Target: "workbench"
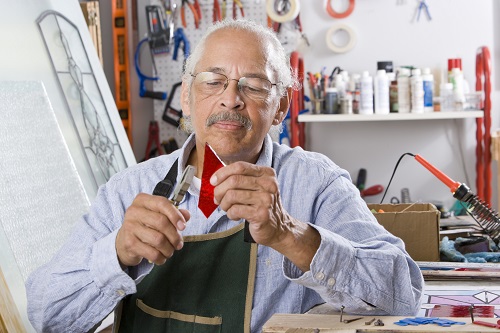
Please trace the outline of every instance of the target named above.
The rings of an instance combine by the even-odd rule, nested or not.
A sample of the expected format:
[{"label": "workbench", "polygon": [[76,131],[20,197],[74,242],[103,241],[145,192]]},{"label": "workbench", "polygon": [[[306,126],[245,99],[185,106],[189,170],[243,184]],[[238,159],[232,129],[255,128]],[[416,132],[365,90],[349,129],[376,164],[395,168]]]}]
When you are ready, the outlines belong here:
[{"label": "workbench", "polygon": [[[312,314],[275,314],[270,319],[263,327],[263,333],[350,333],[373,332],[397,333],[398,332],[471,332],[500,332],[500,329],[482,326],[471,323],[471,318],[444,317],[442,318],[467,323],[464,325],[453,325],[449,327],[442,327],[435,324],[431,324],[415,326],[400,326],[393,323],[405,318],[413,318],[410,316],[371,316],[343,315],[343,320],[353,318],[362,317],[361,319],[348,323],[344,323],[340,321],[340,315]],[[373,322],[369,325],[364,324],[374,318],[383,320],[384,326],[375,326]],[[482,321],[496,324],[499,318],[475,318],[476,321]]]}]

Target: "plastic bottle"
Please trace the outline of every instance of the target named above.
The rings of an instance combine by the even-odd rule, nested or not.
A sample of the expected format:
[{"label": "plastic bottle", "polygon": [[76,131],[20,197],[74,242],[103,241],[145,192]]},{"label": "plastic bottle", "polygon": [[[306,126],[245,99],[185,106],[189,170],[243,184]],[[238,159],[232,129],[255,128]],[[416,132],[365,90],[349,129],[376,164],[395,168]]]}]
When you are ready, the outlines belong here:
[{"label": "plastic bottle", "polygon": [[442,112],[447,112],[454,111],[454,101],[453,84],[451,83],[444,83],[446,82],[440,84],[440,95],[441,103],[440,107]]},{"label": "plastic bottle", "polygon": [[458,68],[453,68],[450,80],[453,85],[453,89],[455,102],[455,110],[463,110],[463,105],[465,101],[464,86],[464,77],[462,71]]},{"label": "plastic bottle", "polygon": [[410,70],[406,68],[400,68],[398,72],[397,82],[398,96],[398,113],[410,113],[410,108],[411,104],[410,97]]},{"label": "plastic bottle", "polygon": [[339,110],[341,114],[352,114],[353,112],[353,97],[351,92],[349,91],[347,91],[345,97],[341,101],[340,109]]},{"label": "plastic bottle", "polygon": [[394,72],[392,73],[387,73],[389,81],[389,95],[390,113],[397,113],[398,111],[398,89],[396,77],[396,76]]},{"label": "plastic bottle", "polygon": [[434,78],[429,68],[424,68],[422,78],[423,82],[424,98],[424,112],[433,112],[434,110],[433,102],[434,90]]},{"label": "plastic bottle", "polygon": [[368,71],[363,71],[360,81],[360,99],[359,114],[373,114],[374,110],[373,109],[373,80]]},{"label": "plastic bottle", "polygon": [[351,90],[352,96],[352,105],[353,113],[355,114],[359,114],[360,102],[360,74],[353,74],[351,77],[349,87],[350,92]]},{"label": "plastic bottle", "polygon": [[334,82],[334,86],[337,90],[338,95],[338,99],[339,101],[344,98],[346,91],[347,86],[346,88],[347,83],[344,81],[344,77],[345,76],[341,75],[342,71],[341,73],[336,75],[335,78]]},{"label": "plastic bottle", "polygon": [[374,109],[375,114],[389,114],[390,110],[389,103],[389,82],[387,74],[384,69],[379,69],[374,79],[374,91],[375,107],[375,111]]},{"label": "plastic bottle", "polygon": [[423,80],[421,74],[421,70],[417,68],[412,70],[412,75],[410,79],[411,91],[411,113],[424,113],[424,97]]}]

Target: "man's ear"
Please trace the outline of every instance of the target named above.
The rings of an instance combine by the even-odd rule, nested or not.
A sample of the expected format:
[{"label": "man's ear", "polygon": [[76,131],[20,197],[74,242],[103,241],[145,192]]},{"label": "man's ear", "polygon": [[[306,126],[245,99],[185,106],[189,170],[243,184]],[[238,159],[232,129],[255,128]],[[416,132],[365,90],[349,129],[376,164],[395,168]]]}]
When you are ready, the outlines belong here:
[{"label": "man's ear", "polygon": [[289,87],[285,96],[281,97],[277,112],[276,111],[275,117],[273,121],[273,125],[277,125],[281,123],[285,118],[288,112],[291,102],[291,101],[293,90],[291,87]]},{"label": "man's ear", "polygon": [[182,82],[181,89],[181,107],[183,115],[184,116],[190,116],[190,109],[189,96],[189,92],[190,86],[189,88],[189,83],[183,80]]}]

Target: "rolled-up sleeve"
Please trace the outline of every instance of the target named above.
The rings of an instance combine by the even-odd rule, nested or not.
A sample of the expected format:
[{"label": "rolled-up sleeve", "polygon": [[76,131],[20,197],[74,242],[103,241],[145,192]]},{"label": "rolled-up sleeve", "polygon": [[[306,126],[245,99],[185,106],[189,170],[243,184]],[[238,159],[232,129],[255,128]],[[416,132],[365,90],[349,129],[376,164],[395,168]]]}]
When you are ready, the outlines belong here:
[{"label": "rolled-up sleeve", "polygon": [[[388,232],[378,223],[346,173],[338,167],[318,179],[321,183],[319,192],[307,194],[315,197],[310,214],[305,221],[318,231],[321,237],[321,243],[310,265],[310,270],[304,273],[285,257],[283,261],[283,272],[286,278],[315,291],[327,302],[335,308],[345,307],[346,312],[371,315],[415,315],[419,309],[422,295],[423,279],[419,267],[408,255],[401,240]],[[309,179],[309,188],[315,188]],[[300,211],[293,216],[301,215]],[[293,201],[295,197],[289,197]]]}]

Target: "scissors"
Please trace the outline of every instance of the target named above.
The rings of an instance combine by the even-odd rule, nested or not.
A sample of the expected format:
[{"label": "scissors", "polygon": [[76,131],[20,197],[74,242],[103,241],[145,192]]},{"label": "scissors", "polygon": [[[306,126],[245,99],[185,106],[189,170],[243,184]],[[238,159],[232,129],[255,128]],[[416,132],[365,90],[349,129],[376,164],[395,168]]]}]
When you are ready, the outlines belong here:
[{"label": "scissors", "polygon": [[174,189],[172,197],[170,200],[176,207],[178,207],[180,202],[181,202],[190,186],[195,172],[195,167],[190,165],[188,165],[185,169],[181,177],[181,179]]}]

